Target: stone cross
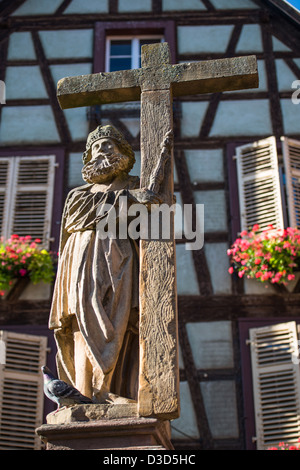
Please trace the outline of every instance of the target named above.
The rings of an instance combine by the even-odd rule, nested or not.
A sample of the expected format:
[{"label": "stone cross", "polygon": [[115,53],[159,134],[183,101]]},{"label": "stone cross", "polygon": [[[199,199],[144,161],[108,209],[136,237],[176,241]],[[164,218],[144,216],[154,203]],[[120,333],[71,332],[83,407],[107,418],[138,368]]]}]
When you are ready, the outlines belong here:
[{"label": "stone cross", "polygon": [[[91,105],[141,100],[141,187],[151,187],[151,177],[161,158],[162,145],[167,136],[171,135],[173,127],[172,104],[173,97],[258,87],[257,65],[255,56],[250,56],[171,65],[168,43],[142,46],[142,65],[140,69],[101,73],[65,78],[59,81],[57,94],[60,105],[63,109]],[[174,235],[168,240],[142,240],[140,246],[140,358],[138,407],[140,416],[154,416],[164,419],[173,419],[179,416],[179,378],[178,357],[176,272]],[[170,206],[173,201],[173,147],[171,143],[170,158],[164,169],[164,178],[160,187],[160,193]],[[171,233],[173,234],[173,221],[171,221]]]}]

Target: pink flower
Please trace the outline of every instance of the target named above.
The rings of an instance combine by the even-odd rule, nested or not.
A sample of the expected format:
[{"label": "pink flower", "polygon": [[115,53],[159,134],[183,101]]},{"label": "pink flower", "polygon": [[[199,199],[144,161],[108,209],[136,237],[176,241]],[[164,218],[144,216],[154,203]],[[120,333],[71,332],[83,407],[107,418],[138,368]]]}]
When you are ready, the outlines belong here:
[{"label": "pink flower", "polygon": [[19,270],[19,272],[21,276],[25,276],[27,274],[27,270],[22,268],[22,269]]},{"label": "pink flower", "polygon": [[256,258],[255,261],[255,265],[257,265],[261,263],[261,259],[260,258]]},{"label": "pink flower", "polygon": [[231,266],[228,270],[229,273],[232,274],[233,274],[234,270],[233,266],[232,268]]},{"label": "pink flower", "polygon": [[295,275],[293,274],[289,274],[288,277],[289,282],[290,281],[295,279]]}]

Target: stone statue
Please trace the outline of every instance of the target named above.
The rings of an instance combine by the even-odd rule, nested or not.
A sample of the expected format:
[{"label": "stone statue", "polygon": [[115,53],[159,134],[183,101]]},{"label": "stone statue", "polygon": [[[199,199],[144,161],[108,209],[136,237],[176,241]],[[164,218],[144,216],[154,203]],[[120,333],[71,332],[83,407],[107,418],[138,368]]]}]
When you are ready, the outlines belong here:
[{"label": "stone statue", "polygon": [[138,376],[138,348],[139,268],[138,245],[136,241],[130,238],[122,239],[108,237],[102,240],[97,234],[97,223],[99,219],[99,209],[106,203],[118,210],[120,196],[126,197],[128,205],[138,202],[149,206],[160,201],[153,191],[146,189],[139,189],[139,178],[128,175],[135,162],[134,152],[121,133],[111,126],[100,126],[89,134],[83,156],[84,165],[82,171],[83,178],[87,184],[72,190],[66,200],[62,221],[59,255],[59,263],[50,316],[49,327],[54,330],[58,349],[57,362],[59,377],[76,387],[82,394],[94,399],[98,403],[122,402],[137,398]]}]

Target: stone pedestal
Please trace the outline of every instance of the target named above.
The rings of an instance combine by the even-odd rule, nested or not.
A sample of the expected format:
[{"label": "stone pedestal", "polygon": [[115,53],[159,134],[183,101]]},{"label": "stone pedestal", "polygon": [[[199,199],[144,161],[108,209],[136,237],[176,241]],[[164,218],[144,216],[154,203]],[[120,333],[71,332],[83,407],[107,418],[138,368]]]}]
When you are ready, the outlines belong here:
[{"label": "stone pedestal", "polygon": [[45,444],[47,450],[137,450],[173,450],[170,438],[170,429],[169,422],[153,418],[147,418],[137,417],[137,404],[129,404],[125,405],[76,405],[53,414],[48,415],[46,424],[38,428],[36,432]]}]

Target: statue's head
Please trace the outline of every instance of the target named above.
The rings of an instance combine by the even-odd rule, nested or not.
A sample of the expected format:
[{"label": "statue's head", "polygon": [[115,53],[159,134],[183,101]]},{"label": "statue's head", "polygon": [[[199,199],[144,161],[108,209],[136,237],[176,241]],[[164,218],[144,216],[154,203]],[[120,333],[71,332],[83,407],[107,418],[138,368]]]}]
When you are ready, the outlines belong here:
[{"label": "statue's head", "polygon": [[88,136],[86,146],[86,150],[83,155],[83,160],[84,166],[82,170],[83,179],[88,182],[92,183],[96,183],[106,182],[122,173],[128,174],[132,168],[135,162],[135,157],[132,148],[121,133],[111,125],[99,126],[92,132]]},{"label": "statue's head", "polygon": [[86,146],[86,150],[83,155],[83,160],[84,166],[82,170],[82,175],[84,180],[90,183],[104,183],[109,181],[122,174],[128,174],[132,168],[135,162],[134,153],[130,145],[119,131],[111,125],[99,126],[92,132],[88,136]]}]

